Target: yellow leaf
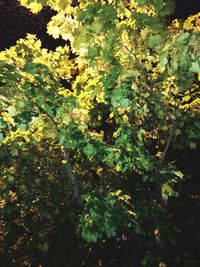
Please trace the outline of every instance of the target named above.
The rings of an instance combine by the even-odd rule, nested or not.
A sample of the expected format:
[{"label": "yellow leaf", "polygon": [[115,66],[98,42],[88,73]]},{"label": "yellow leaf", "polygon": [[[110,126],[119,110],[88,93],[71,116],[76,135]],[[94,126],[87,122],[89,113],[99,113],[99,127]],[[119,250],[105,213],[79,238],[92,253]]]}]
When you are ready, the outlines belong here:
[{"label": "yellow leaf", "polygon": [[26,5],[27,4],[27,0],[20,0],[20,4],[22,5]]},{"label": "yellow leaf", "polygon": [[33,2],[29,4],[29,7],[33,13],[37,13],[41,11],[43,7],[40,3],[34,2]]},{"label": "yellow leaf", "polygon": [[131,87],[131,89],[136,90],[138,89],[138,87],[135,81],[133,81]]},{"label": "yellow leaf", "polygon": [[58,39],[60,35],[60,28],[57,26],[48,25],[48,26],[47,30],[48,34],[53,36],[53,38]]},{"label": "yellow leaf", "polygon": [[117,196],[121,194],[122,193],[122,189],[121,191],[120,189],[116,191],[115,194]]},{"label": "yellow leaf", "polygon": [[190,100],[190,96],[188,95],[187,95],[183,97],[182,100],[182,101],[187,102]]},{"label": "yellow leaf", "polygon": [[109,117],[110,119],[114,117],[114,112],[111,112],[109,115]]},{"label": "yellow leaf", "polygon": [[115,169],[117,172],[121,171],[121,167],[118,165],[116,165]]},{"label": "yellow leaf", "polygon": [[98,174],[96,175],[101,175],[103,170],[104,169],[100,167],[98,168],[96,173]]}]

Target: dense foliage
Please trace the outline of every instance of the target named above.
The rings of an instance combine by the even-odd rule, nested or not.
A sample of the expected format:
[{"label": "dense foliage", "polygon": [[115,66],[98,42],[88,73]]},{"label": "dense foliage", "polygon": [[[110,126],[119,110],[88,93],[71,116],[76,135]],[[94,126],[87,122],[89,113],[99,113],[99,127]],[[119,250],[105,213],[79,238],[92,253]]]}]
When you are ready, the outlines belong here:
[{"label": "dense foliage", "polygon": [[[187,252],[173,254],[177,246],[180,230],[177,219],[170,211],[169,202],[181,194],[184,181],[191,179],[191,173],[180,171],[176,156],[190,150],[197,150],[200,137],[200,104],[198,83],[200,79],[199,38],[199,13],[182,21],[176,19],[169,23],[168,17],[173,13],[174,7],[173,1],[153,0],[122,1],[118,0],[100,1],[95,0],[75,2],[58,0],[20,0],[20,3],[36,14],[47,4],[58,13],[48,22],[47,32],[55,38],[61,37],[70,41],[70,47],[58,47],[54,52],[40,47],[41,43],[34,35],[28,34],[26,39],[20,39],[15,46],[0,53],[0,131],[1,160],[0,175],[1,240],[0,250],[8,262],[13,266],[95,266],[160,266],[199,266],[197,255]],[[67,88],[62,86],[61,80],[67,80],[71,85]],[[199,202],[199,195],[193,196]],[[198,232],[194,238],[199,241]],[[76,56],[71,59],[71,52]]]}]

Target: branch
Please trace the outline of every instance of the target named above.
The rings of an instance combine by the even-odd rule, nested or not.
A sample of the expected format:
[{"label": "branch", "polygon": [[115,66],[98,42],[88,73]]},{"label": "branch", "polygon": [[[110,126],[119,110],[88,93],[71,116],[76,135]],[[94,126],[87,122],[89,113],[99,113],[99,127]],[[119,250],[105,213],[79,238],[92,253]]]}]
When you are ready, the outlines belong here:
[{"label": "branch", "polygon": [[[69,152],[65,146],[64,147],[64,151],[63,156],[64,154],[64,158],[66,161],[66,165],[65,167],[67,175],[70,181],[71,187],[72,185],[73,194],[79,205],[81,205],[81,199],[80,190],[79,186],[78,181],[74,174],[73,174],[71,162],[70,161]],[[48,116],[48,117],[54,125],[58,132],[57,124],[55,120],[40,106],[36,103],[35,103],[38,108],[46,115]]]},{"label": "branch", "polygon": [[141,65],[136,55],[126,46],[122,44],[120,45],[127,50],[135,59],[136,61],[135,65],[140,71],[142,75],[141,77],[143,81],[147,84],[148,89],[151,90],[150,85],[151,84],[147,76],[147,75]]},{"label": "branch", "polygon": [[176,126],[175,128],[175,123],[174,123],[170,131],[170,134],[164,149],[162,153],[162,155],[160,159],[161,162],[164,161],[166,154],[168,150],[174,134],[175,132]]},{"label": "branch", "polygon": [[[137,63],[135,64],[137,68],[138,67],[141,72],[142,76],[141,77],[146,84],[148,89],[152,95],[153,93],[157,98],[157,95],[152,92],[150,85],[151,83],[148,78],[147,75],[141,65],[137,57],[129,48],[122,44],[120,45],[125,48],[135,59]],[[173,136],[175,131],[175,123],[174,123],[170,132],[170,135],[167,142],[161,157],[160,160],[161,161],[163,161],[165,158],[166,154],[168,150]],[[136,43],[137,45],[137,42]]]},{"label": "branch", "polygon": [[66,167],[65,165],[66,172],[68,176],[69,177],[73,192],[74,196],[78,202],[78,204],[82,205],[81,204],[81,199],[80,190],[79,186],[78,181],[74,174],[73,174],[71,162],[70,161],[69,152],[65,146],[64,148],[64,158],[66,161]]}]

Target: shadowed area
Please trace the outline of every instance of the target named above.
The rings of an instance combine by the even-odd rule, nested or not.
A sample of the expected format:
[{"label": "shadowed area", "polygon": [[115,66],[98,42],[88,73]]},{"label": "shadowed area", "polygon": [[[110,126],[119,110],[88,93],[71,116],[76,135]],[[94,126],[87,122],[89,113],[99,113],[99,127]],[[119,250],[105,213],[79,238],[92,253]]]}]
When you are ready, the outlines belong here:
[{"label": "shadowed area", "polygon": [[10,46],[15,45],[16,41],[20,38],[24,38],[27,33],[36,34],[38,38],[42,41],[42,46],[51,50],[54,50],[58,45],[64,46],[67,42],[61,39],[55,39],[50,36],[46,33],[46,25],[50,20],[52,16],[56,14],[56,12],[52,10],[48,7],[43,8],[43,10],[38,14],[33,14],[28,10],[20,5],[17,0],[0,0],[0,50],[4,50],[5,48],[9,48]]}]

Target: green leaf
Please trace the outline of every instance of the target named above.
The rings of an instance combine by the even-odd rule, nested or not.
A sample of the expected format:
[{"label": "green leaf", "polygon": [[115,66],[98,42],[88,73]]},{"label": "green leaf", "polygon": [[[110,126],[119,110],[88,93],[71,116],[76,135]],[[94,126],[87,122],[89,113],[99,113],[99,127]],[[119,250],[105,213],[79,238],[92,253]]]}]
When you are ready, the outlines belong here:
[{"label": "green leaf", "polygon": [[60,144],[64,144],[66,139],[66,134],[65,133],[61,133],[58,135],[58,139]]},{"label": "green leaf", "polygon": [[86,155],[90,157],[91,157],[95,156],[97,152],[93,145],[91,144],[87,144],[87,146],[85,146],[83,150]]},{"label": "green leaf", "polygon": [[65,112],[65,108],[63,107],[59,107],[56,111],[56,115],[59,116]]},{"label": "green leaf", "polygon": [[154,48],[162,44],[163,40],[163,37],[161,35],[157,34],[155,35],[153,35],[149,37],[148,44],[150,48]]},{"label": "green leaf", "polygon": [[185,40],[189,37],[190,33],[188,32],[183,32],[179,34],[177,41],[179,44],[184,44]]},{"label": "green leaf", "polygon": [[168,57],[167,59],[168,55],[167,53],[164,53],[160,55],[159,61],[159,65],[163,67],[168,63]]},{"label": "green leaf", "polygon": [[0,129],[6,128],[7,125],[1,117],[0,120]]},{"label": "green leaf", "polygon": [[23,123],[22,123],[18,125],[19,129],[22,130],[26,130],[27,129],[27,125]]},{"label": "green leaf", "polygon": [[14,181],[14,177],[10,175],[8,175],[8,181],[9,183],[13,183]]},{"label": "green leaf", "polygon": [[44,106],[45,111],[51,116],[55,115],[54,114],[53,109],[53,107],[48,104],[45,103]]},{"label": "green leaf", "polygon": [[123,108],[127,108],[130,104],[130,102],[128,98],[121,98],[118,102],[121,107]]},{"label": "green leaf", "polygon": [[189,70],[192,72],[196,73],[200,72],[200,66],[198,62],[192,62],[192,65]]},{"label": "green leaf", "polygon": [[91,58],[93,58],[99,55],[99,51],[97,47],[89,47],[88,52],[88,56]]},{"label": "green leaf", "polygon": [[92,235],[91,233],[90,240],[95,243],[97,240],[97,234],[93,233]]},{"label": "green leaf", "polygon": [[101,31],[103,27],[103,26],[102,22],[98,21],[96,21],[92,23],[91,27],[91,31],[96,32],[94,33],[99,34]]},{"label": "green leaf", "polygon": [[27,73],[28,72],[32,74],[36,74],[38,71],[38,64],[35,63],[31,61],[28,61],[25,65],[24,69]]}]

